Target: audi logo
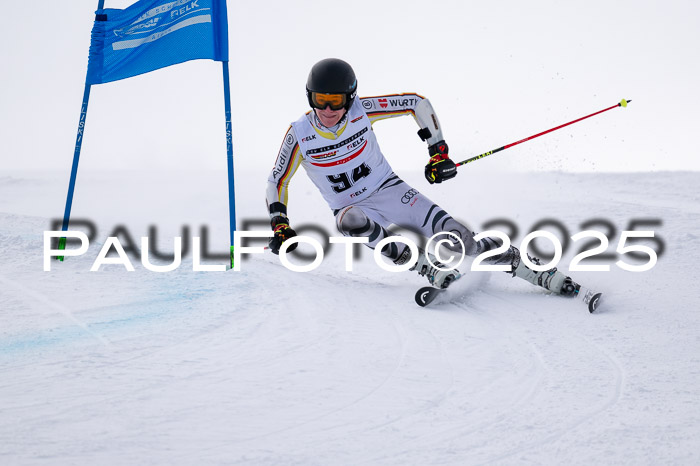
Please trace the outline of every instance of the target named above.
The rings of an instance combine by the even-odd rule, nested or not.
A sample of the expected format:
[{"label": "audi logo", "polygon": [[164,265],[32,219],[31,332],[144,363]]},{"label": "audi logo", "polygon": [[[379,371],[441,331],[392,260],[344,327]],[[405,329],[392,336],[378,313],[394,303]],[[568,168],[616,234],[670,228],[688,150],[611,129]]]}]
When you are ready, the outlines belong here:
[{"label": "audi logo", "polygon": [[405,193],[400,201],[404,204],[408,204],[411,200],[414,197],[419,194],[417,190],[413,189],[411,189]]}]

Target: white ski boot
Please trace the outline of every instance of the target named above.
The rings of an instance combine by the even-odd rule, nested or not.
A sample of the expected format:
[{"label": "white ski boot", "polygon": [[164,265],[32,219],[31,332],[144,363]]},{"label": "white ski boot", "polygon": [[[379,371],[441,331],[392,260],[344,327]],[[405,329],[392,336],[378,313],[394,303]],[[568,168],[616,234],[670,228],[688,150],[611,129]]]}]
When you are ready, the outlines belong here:
[{"label": "white ski boot", "polygon": [[446,267],[438,261],[432,254],[427,253],[421,249],[419,249],[419,256],[417,262],[410,270],[414,270],[418,272],[418,274],[427,278],[431,285],[443,289],[447,287],[461,275],[457,269],[449,270],[442,270]]},{"label": "white ski boot", "polygon": [[[556,267],[548,270],[537,272],[530,269],[520,260],[520,255],[516,254],[513,275],[523,279],[531,283],[563,296],[573,297],[579,287],[571,278],[558,271]],[[539,265],[540,260],[531,256],[528,253],[528,257],[532,263]]]}]

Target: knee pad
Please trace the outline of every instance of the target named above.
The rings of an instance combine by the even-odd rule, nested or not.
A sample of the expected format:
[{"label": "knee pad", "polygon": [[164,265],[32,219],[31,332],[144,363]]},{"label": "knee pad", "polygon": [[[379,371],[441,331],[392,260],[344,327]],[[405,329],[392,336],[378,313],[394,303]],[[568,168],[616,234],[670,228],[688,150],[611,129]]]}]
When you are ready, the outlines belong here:
[{"label": "knee pad", "polygon": [[[467,256],[472,257],[478,255],[478,244],[473,238],[472,234],[467,230],[465,236],[464,232],[459,229],[453,229],[449,230],[445,230],[445,232],[434,237],[434,242],[439,242],[446,239],[449,242],[443,244],[445,248],[454,252],[463,253]],[[456,241],[455,236],[461,240],[462,244]]]},{"label": "knee pad", "polygon": [[[519,250],[513,246],[510,246],[506,251],[496,256],[492,256],[485,260],[486,263],[498,265],[511,265],[514,271],[519,262]],[[500,238],[494,237],[487,237],[481,239],[476,243],[477,247],[477,254],[496,249],[502,246],[503,242]]]},{"label": "knee pad", "polygon": [[343,208],[336,216],[336,225],[338,230],[345,236],[351,236],[359,230],[364,230],[369,228],[371,221],[361,209],[354,206]]},{"label": "knee pad", "polygon": [[[380,225],[371,219],[363,212],[361,208],[355,206],[351,206],[340,210],[336,216],[336,225],[338,229],[344,236],[355,237],[368,237],[367,246],[373,249],[383,239],[390,236],[389,232]],[[389,243],[382,248],[382,254],[393,260],[399,259],[402,255],[395,243]]]},{"label": "knee pad", "polygon": [[[436,227],[438,227],[440,232],[451,233],[460,239],[464,245],[464,250],[462,250],[462,246],[458,244],[451,245],[445,244],[447,248],[455,252],[463,252],[468,256],[476,256],[478,253],[478,246],[476,242],[473,238],[474,234],[465,226],[450,216],[445,213],[445,216],[441,219],[442,223],[437,224],[433,226],[434,232]],[[451,242],[455,241],[453,236],[445,234],[436,236],[436,240],[439,241],[443,239],[447,239]]]}]

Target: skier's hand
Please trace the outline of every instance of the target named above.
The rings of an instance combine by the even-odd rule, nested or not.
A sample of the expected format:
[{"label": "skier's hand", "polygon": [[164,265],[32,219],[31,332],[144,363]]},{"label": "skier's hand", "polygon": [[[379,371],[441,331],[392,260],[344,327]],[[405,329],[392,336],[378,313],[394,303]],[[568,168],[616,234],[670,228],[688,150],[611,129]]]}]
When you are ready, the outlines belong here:
[{"label": "skier's hand", "polygon": [[437,183],[450,179],[456,176],[457,170],[455,163],[448,157],[448,147],[444,140],[443,140],[429,147],[429,153],[431,157],[429,162],[425,168],[425,176],[430,184]]},{"label": "skier's hand", "polygon": [[[275,235],[269,240],[269,248],[274,254],[278,255],[281,246],[286,240],[297,235],[295,231],[289,226],[289,219],[285,216],[275,216],[271,221],[271,225]],[[287,252],[293,251],[298,245],[298,243],[293,243],[287,248]]]}]

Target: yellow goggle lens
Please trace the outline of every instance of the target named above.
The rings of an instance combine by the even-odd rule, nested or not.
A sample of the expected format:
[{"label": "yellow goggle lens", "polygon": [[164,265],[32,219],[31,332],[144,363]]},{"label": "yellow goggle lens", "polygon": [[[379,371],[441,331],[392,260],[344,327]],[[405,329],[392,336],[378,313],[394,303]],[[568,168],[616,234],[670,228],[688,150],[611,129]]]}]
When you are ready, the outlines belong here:
[{"label": "yellow goggle lens", "polygon": [[325,109],[328,105],[333,110],[338,110],[344,107],[346,103],[346,94],[325,94],[313,92],[312,95],[312,101],[315,107],[321,109]]}]

